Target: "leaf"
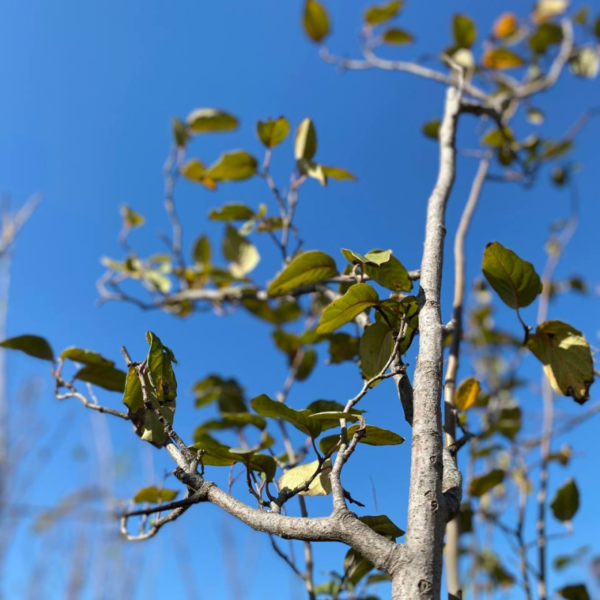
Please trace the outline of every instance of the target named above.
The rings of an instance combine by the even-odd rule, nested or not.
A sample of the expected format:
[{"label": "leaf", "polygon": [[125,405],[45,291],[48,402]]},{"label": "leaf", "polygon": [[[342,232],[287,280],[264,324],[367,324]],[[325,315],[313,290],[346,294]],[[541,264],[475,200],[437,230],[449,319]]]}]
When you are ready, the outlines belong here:
[{"label": "leaf", "polygon": [[556,493],[556,494],[550,505],[556,519],[560,520],[562,522],[570,522],[577,512],[579,507],[579,491],[575,482],[573,479],[569,479]]},{"label": "leaf", "polygon": [[283,116],[276,119],[269,119],[265,122],[259,121],[257,123],[257,134],[261,142],[268,148],[272,148],[283,142],[289,134],[290,128],[290,122]]},{"label": "leaf", "polygon": [[439,140],[439,132],[441,124],[439,119],[435,119],[427,122],[423,125],[422,130],[424,136],[434,140]]},{"label": "leaf", "polygon": [[319,2],[315,0],[307,0],[305,4],[303,18],[304,29],[309,38],[319,44],[330,32],[329,18],[323,5]]},{"label": "leaf", "polygon": [[179,148],[185,148],[190,136],[187,126],[178,118],[173,118],[172,125],[173,137],[176,144]]},{"label": "leaf", "polygon": [[484,475],[472,478],[470,488],[470,494],[476,497],[481,497],[495,487],[504,481],[505,473],[503,470],[495,469]]},{"label": "leaf", "polygon": [[569,8],[569,0],[538,0],[533,15],[534,22],[538,23],[543,23],[551,19],[564,13]]},{"label": "leaf", "polygon": [[256,174],[258,163],[256,158],[242,150],[237,150],[222,154],[216,163],[213,164],[206,172],[205,177],[214,181],[235,181],[244,180],[250,178]]},{"label": "leaf", "polygon": [[357,586],[364,577],[375,568],[373,563],[365,558],[353,549],[349,549],[344,560],[344,581],[348,581],[351,586]]},{"label": "leaf", "polygon": [[[398,259],[392,255],[387,262],[379,265],[379,267],[374,267],[368,264],[365,267],[365,274],[372,279],[387,289],[394,291],[403,291],[407,292],[411,290],[413,286],[412,282],[406,269],[402,263]],[[375,250],[368,253],[367,256],[371,256],[376,252]]]},{"label": "leaf", "polygon": [[124,392],[126,379],[126,373],[110,364],[89,364],[78,371],[74,378],[103,388],[107,390],[122,393]]},{"label": "leaf", "polygon": [[568,600],[591,600],[589,593],[585,584],[571,584],[557,590],[559,596]]},{"label": "leaf", "polygon": [[242,277],[254,269],[258,264],[260,260],[260,256],[256,247],[243,236],[232,226],[228,225],[223,240],[223,254],[227,260],[231,261],[230,270],[235,277]]},{"label": "leaf", "polygon": [[321,169],[323,173],[326,178],[332,178],[340,181],[345,180],[356,181],[356,178],[353,174],[346,170],[338,167],[333,167],[321,165]]},{"label": "leaf", "polygon": [[578,50],[571,58],[569,64],[570,70],[574,75],[590,79],[596,78],[600,69],[600,60],[596,49],[590,47],[586,47]]},{"label": "leaf", "polygon": [[354,285],[341,297],[337,299],[325,308],[322,314],[316,330],[317,334],[323,334],[330,333],[353,319],[367,309],[379,303],[379,297],[377,293],[370,285],[363,283],[359,283]]},{"label": "leaf", "polygon": [[538,54],[544,54],[548,49],[552,45],[560,44],[563,39],[563,34],[562,29],[559,25],[552,23],[544,23],[538,27],[529,40],[529,45],[534,52]]},{"label": "leaf", "polygon": [[286,294],[300,287],[307,285],[311,285],[338,275],[338,271],[334,260],[328,255],[319,251],[309,251],[301,254],[296,257],[292,261],[270,284],[267,291],[269,296],[277,296]]},{"label": "leaf", "polygon": [[594,380],[593,361],[589,345],[582,333],[566,323],[554,320],[545,322],[538,326],[535,334],[528,339],[527,346],[541,362],[545,372],[554,390],[560,394],[573,397],[576,402],[582,404],[589,400],[589,389]]},{"label": "leaf", "polygon": [[313,158],[317,150],[317,140],[315,127],[311,119],[305,118],[296,129],[294,152],[295,159],[298,161],[302,160],[309,161]]},{"label": "leaf", "polygon": [[394,346],[393,331],[386,325],[379,322],[369,326],[365,329],[360,341],[359,354],[361,362],[361,369],[364,379],[369,380],[380,373],[390,357]]},{"label": "leaf", "polygon": [[345,333],[335,333],[330,336],[329,341],[329,364],[338,364],[347,361],[354,360],[357,354],[358,348],[358,342],[357,338]]},{"label": "leaf", "polygon": [[392,45],[404,45],[414,42],[414,36],[410,33],[402,29],[398,28],[389,28],[383,33],[382,38],[383,42]]},{"label": "leaf", "polygon": [[96,365],[113,366],[115,362],[105,358],[98,353],[88,350],[75,347],[69,347],[60,354],[60,358],[71,360],[75,362],[87,365]]},{"label": "leaf", "polygon": [[519,258],[515,253],[495,241],[486,246],[484,254],[482,269],[484,275],[491,286],[495,290],[506,305],[514,309],[526,307],[534,301],[542,290],[542,284],[532,264]]},{"label": "leaf", "polygon": [[[356,409],[351,409],[349,413],[344,413],[344,406],[336,401],[326,400],[316,400],[308,405],[307,410],[311,413],[310,418],[317,418],[322,423],[322,431],[333,429],[339,427],[339,418],[345,418],[351,422],[356,422],[358,418],[364,411]],[[346,417],[333,416],[338,415],[342,412]]]},{"label": "leaf", "polygon": [[193,182],[201,184],[211,190],[216,189],[216,182],[212,179],[206,176],[207,170],[204,164],[197,159],[191,159],[183,165],[180,171],[183,176]]},{"label": "leaf", "polygon": [[154,333],[149,331],[146,335],[147,342],[150,346],[147,359],[147,369],[150,382],[155,392],[157,400],[161,403],[172,402],[176,399],[177,393],[177,383],[173,369],[172,363],[176,362],[172,351],[167,347],[163,345],[159,337]]},{"label": "leaf", "polygon": [[371,528],[372,530],[381,535],[395,539],[402,536],[405,532],[394,524],[388,516],[384,515],[380,515],[378,516],[364,516],[359,518],[359,520]]},{"label": "leaf", "polygon": [[268,301],[255,298],[243,298],[241,302],[246,309],[255,316],[273,324],[279,325],[296,320],[303,313],[297,301],[293,300],[289,301],[285,300],[272,307]]},{"label": "leaf", "polygon": [[136,212],[127,205],[122,205],[120,210],[123,221],[124,227],[129,229],[139,227],[143,225],[146,219],[140,214]]},{"label": "leaf", "polygon": [[133,498],[133,502],[138,504],[143,503],[148,503],[155,504],[173,501],[179,493],[177,490],[173,490],[162,488],[158,488],[155,486],[151,486],[142,489],[137,492]]},{"label": "leaf", "polygon": [[[366,436],[359,438],[359,443],[375,446],[399,445],[404,442],[404,438],[394,432],[367,424],[364,428]],[[327,454],[339,443],[340,435],[333,435],[320,439],[319,446],[323,454]],[[354,425],[348,428],[347,433],[348,440],[351,440],[360,425]]]},{"label": "leaf", "polygon": [[324,412],[313,413],[308,417],[311,419],[316,419],[322,421],[338,421],[341,419],[345,419],[351,422],[355,422],[359,421],[359,416],[351,413],[347,413],[342,411],[328,411]]},{"label": "leaf", "polygon": [[518,29],[518,18],[513,12],[506,12],[499,16],[494,23],[493,32],[495,37],[501,39],[505,39],[510,37],[516,33]]},{"label": "leaf", "polygon": [[18,350],[32,357],[53,362],[54,360],[54,354],[52,348],[45,338],[34,335],[22,335],[13,338],[9,338],[0,343],[0,347],[11,349]]},{"label": "leaf", "polygon": [[247,426],[253,426],[262,431],[266,428],[266,422],[262,417],[246,412],[241,412],[227,413],[221,412],[221,419],[215,419],[207,421],[198,426],[194,433],[194,440],[200,439],[203,434],[209,431],[229,429],[236,429],[240,430]]},{"label": "leaf", "polygon": [[480,391],[480,384],[478,380],[474,378],[470,378],[463,381],[460,385],[456,393],[455,399],[455,403],[459,410],[464,411],[468,410],[475,402]]},{"label": "leaf", "polygon": [[209,375],[208,377],[196,383],[192,390],[195,396],[195,407],[200,408],[204,407],[214,402],[218,403],[219,409],[222,413],[247,412],[246,401],[245,403],[243,390],[235,379],[224,379],[216,375]]},{"label": "leaf", "polygon": [[[291,469],[283,474],[278,483],[281,491],[286,490],[291,491],[304,485],[316,473],[319,468],[319,460],[306,464],[300,465]],[[331,494],[331,484],[329,479],[329,475],[331,471],[331,462],[328,458],[321,471],[310,484],[307,490],[299,493],[299,495],[306,496],[325,496]]]},{"label": "leaf", "polygon": [[223,205],[220,209],[214,209],[210,211],[208,215],[209,219],[217,221],[234,221],[239,220],[239,221],[251,219],[255,216],[254,212],[251,208],[244,204],[238,203],[231,203]]},{"label": "leaf", "polygon": [[191,132],[196,133],[210,133],[228,131],[236,129],[238,125],[238,121],[233,115],[217,109],[209,108],[203,108],[192,111],[188,116],[186,120],[188,126]]},{"label": "leaf", "polygon": [[385,263],[387,263],[390,259],[392,252],[391,250],[384,251],[376,250],[371,251],[364,255],[342,248],[341,251],[345,258],[352,264],[363,264],[378,267]]},{"label": "leaf", "polygon": [[311,420],[309,417],[311,413],[306,409],[301,411],[295,410],[280,402],[276,402],[263,394],[255,398],[251,401],[251,405],[256,412],[263,417],[272,418],[280,418],[290,423],[302,432],[315,439],[321,433],[322,427],[320,420]]},{"label": "leaf", "polygon": [[473,21],[465,15],[459,14],[453,18],[453,33],[456,46],[460,48],[470,48],[475,42],[477,35],[477,30]]},{"label": "leaf", "polygon": [[393,1],[379,5],[375,5],[366,9],[364,16],[364,20],[371,25],[379,25],[394,18],[402,7],[404,3],[403,1]]},{"label": "leaf", "polygon": [[502,47],[489,50],[483,55],[483,66],[492,69],[505,69],[518,68],[524,65],[525,61],[519,55],[512,51]]}]

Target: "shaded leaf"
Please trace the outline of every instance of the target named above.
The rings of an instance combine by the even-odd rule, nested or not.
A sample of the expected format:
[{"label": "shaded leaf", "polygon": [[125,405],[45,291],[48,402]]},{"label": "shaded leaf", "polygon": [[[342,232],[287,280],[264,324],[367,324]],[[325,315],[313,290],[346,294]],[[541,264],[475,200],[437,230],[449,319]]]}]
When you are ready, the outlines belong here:
[{"label": "shaded leaf", "polygon": [[394,524],[388,516],[384,515],[380,515],[378,516],[367,516],[359,517],[359,520],[371,528],[375,532],[386,537],[395,539],[402,536],[405,532]]},{"label": "shaded leaf", "polygon": [[390,28],[385,31],[382,36],[383,42],[392,45],[404,45],[414,42],[414,36],[410,33],[402,29],[398,28]]},{"label": "shaded leaf", "polygon": [[321,433],[322,427],[320,420],[310,420],[311,411],[305,409],[300,411],[293,409],[282,403],[274,401],[264,394],[254,398],[251,402],[252,407],[259,415],[269,418],[280,418],[288,422],[301,431],[311,437],[316,438]]},{"label": "shaded leaf", "polygon": [[425,136],[429,138],[437,141],[439,138],[439,132],[441,124],[440,119],[436,119],[427,122],[422,126],[422,132]]},{"label": "shaded leaf", "polygon": [[556,493],[556,494],[550,505],[555,518],[563,522],[570,522],[577,512],[579,507],[579,491],[575,482],[573,479],[569,479]]},{"label": "shaded leaf", "polygon": [[453,18],[453,33],[456,46],[460,48],[470,48],[475,42],[477,34],[477,30],[473,21],[465,15],[459,14]]},{"label": "shaded leaf", "polygon": [[147,359],[147,369],[150,381],[156,395],[157,400],[161,403],[169,402],[173,402],[177,395],[177,383],[173,368],[172,363],[176,361],[172,351],[167,347],[163,345],[159,337],[151,331],[146,333],[146,338],[150,347]]},{"label": "shaded leaf", "polygon": [[393,331],[386,324],[378,323],[374,323],[365,329],[360,341],[359,354],[361,362],[361,370],[364,378],[368,380],[379,374],[386,364],[392,353],[394,342]]},{"label": "shaded leaf", "polygon": [[54,360],[54,354],[52,348],[45,338],[34,335],[22,335],[11,338],[9,338],[0,343],[0,347],[11,349],[18,350],[32,357],[53,362]]},{"label": "shaded leaf", "polygon": [[[394,432],[367,424],[364,428],[366,435],[360,438],[359,443],[375,446],[399,445],[404,442],[404,438]],[[328,454],[330,450],[336,446],[340,438],[338,434],[320,439],[319,446],[323,453]],[[354,425],[348,428],[347,433],[348,439],[351,440],[360,425]]]},{"label": "shaded leaf", "polygon": [[363,264],[377,267],[389,261],[391,256],[392,251],[390,250],[385,251],[377,250],[370,251],[364,255],[351,251],[351,250],[342,248],[341,251],[345,258],[352,264]]},{"label": "shaded leaf", "polygon": [[568,600],[591,600],[589,593],[585,584],[572,584],[560,588],[557,592],[559,596]]},{"label": "shaded leaf", "polygon": [[245,204],[237,203],[224,204],[221,208],[211,210],[208,215],[209,219],[219,221],[226,221],[247,220],[253,218],[255,215],[253,210]]},{"label": "shaded leaf", "polygon": [[110,364],[89,364],[78,371],[74,378],[103,388],[107,390],[123,393],[125,388],[126,377],[126,373]]},{"label": "shaded leaf", "polygon": [[212,261],[212,254],[210,242],[207,236],[200,236],[196,241],[194,245],[193,252],[193,257],[195,262],[201,266],[206,267],[210,265]]},{"label": "shaded leaf", "polygon": [[503,470],[495,469],[484,475],[472,478],[470,488],[470,494],[476,497],[480,497],[504,481],[505,473]]},{"label": "shaded leaf", "polygon": [[239,234],[237,230],[228,224],[223,241],[223,254],[227,260],[231,261],[230,269],[232,274],[236,277],[242,277],[254,269],[258,264],[260,260],[260,256],[255,246],[245,237]]},{"label": "shaded leaf", "polygon": [[203,108],[192,111],[188,116],[186,120],[189,128],[193,133],[209,133],[226,131],[230,131],[236,129],[238,125],[238,121],[233,115],[217,109],[207,108]]},{"label": "shaded leaf", "polygon": [[208,377],[196,383],[192,390],[195,396],[195,407],[202,408],[214,402],[218,403],[219,409],[222,413],[247,412],[247,408],[245,403],[243,390],[235,379],[224,379],[217,375],[209,375]]},{"label": "shaded leaf", "polygon": [[488,68],[495,69],[505,69],[518,68],[524,65],[525,61],[516,53],[506,48],[495,48],[486,52],[483,57],[483,65]]},{"label": "shaded leaf", "polygon": [[364,15],[364,20],[371,25],[379,25],[394,18],[402,7],[404,3],[403,1],[392,1],[379,5],[375,5],[367,8]]}]

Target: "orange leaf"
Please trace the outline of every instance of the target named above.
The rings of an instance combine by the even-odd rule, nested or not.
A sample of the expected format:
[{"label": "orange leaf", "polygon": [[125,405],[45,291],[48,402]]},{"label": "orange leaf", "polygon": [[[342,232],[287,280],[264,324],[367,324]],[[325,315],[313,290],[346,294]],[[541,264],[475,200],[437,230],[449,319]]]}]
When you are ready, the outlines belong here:
[{"label": "orange leaf", "polygon": [[509,12],[505,12],[497,18],[494,24],[493,29],[494,36],[497,38],[504,39],[513,35],[518,29],[518,17],[513,13]]},{"label": "orange leaf", "polygon": [[483,57],[483,65],[488,68],[495,69],[504,69],[517,68],[523,66],[525,63],[521,57],[515,53],[505,48],[495,48],[497,49],[490,50],[485,53]]}]

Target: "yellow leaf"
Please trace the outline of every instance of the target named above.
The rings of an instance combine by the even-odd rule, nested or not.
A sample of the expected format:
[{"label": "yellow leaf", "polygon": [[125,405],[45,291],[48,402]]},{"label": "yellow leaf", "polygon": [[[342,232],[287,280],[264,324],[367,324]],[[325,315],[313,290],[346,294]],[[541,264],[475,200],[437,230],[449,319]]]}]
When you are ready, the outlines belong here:
[{"label": "yellow leaf", "polygon": [[514,13],[506,12],[499,16],[495,22],[493,28],[493,33],[496,38],[503,39],[510,37],[518,30],[518,18]]},{"label": "yellow leaf", "polygon": [[483,57],[483,65],[488,68],[497,69],[502,69],[517,68],[524,65],[524,60],[517,54],[505,48],[496,48],[486,52]]},{"label": "yellow leaf", "polygon": [[456,393],[455,400],[455,404],[460,410],[465,411],[469,409],[475,403],[480,390],[480,384],[478,380],[474,378],[468,378],[461,383]]},{"label": "yellow leaf", "polygon": [[539,0],[535,8],[533,15],[533,19],[536,24],[542,24],[552,19],[553,17],[561,15],[567,10],[570,4],[568,0]]},{"label": "yellow leaf", "polygon": [[[313,477],[319,467],[319,462],[315,461],[310,463],[298,466],[284,473],[278,482],[280,491],[286,489],[290,491],[302,486]],[[328,458],[325,462],[321,471],[310,484],[307,491],[300,492],[299,495],[307,496],[328,495],[331,493],[331,484],[329,479],[329,475],[331,471],[331,462]]]}]

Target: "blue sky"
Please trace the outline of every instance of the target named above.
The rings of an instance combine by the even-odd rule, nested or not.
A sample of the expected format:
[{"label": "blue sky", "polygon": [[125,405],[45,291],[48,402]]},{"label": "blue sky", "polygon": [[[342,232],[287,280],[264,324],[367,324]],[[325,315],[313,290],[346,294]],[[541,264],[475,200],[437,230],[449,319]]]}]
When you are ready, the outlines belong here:
[{"label": "blue sky", "polygon": [[[321,62],[299,26],[299,0],[142,2],[22,0],[5,4],[0,13],[0,82],[0,185],[17,203],[39,191],[45,202],[20,236],[13,267],[9,335],[32,332],[46,336],[57,350],[70,345],[92,348],[118,360],[122,343],[137,357],[145,351],[144,331],[154,330],[178,353],[181,391],[177,421],[188,435],[200,418],[187,391],[195,381],[213,372],[238,378],[251,396],[276,393],[286,377],[286,365],[274,351],[266,326],[239,313],[223,320],[204,313],[186,321],[114,303],[97,308],[95,282],[102,273],[100,256],[118,256],[119,205],[129,204],[148,218],[144,231],[133,233],[132,241],[145,253],[161,248],[155,232],[168,230],[162,207],[162,165],[169,149],[171,119],[199,107],[216,107],[235,113],[241,120],[240,131],[195,142],[190,153],[208,161],[225,149],[241,147],[257,154],[261,151],[253,130],[256,120],[283,114],[295,123],[310,115],[319,133],[319,160],[347,168],[358,176],[358,183],[333,183],[325,190],[312,181],[304,187],[297,219],[307,248],[322,249],[341,261],[340,248],[390,247],[410,270],[419,266],[426,202],[437,168],[437,146],[420,135],[421,124],[440,115],[444,88],[408,75],[373,71],[341,74]],[[168,589],[173,596],[189,597],[172,555],[159,567],[151,561],[175,538],[193,555],[194,576],[203,591],[199,597],[226,598],[231,593],[226,565],[233,558],[220,539],[225,527],[233,533],[246,600],[264,599],[275,584],[280,597],[303,598],[284,564],[272,554],[267,539],[242,528],[212,507],[200,507],[134,555],[145,557],[144,598],[158,598]],[[542,178],[531,190],[493,184],[486,187],[468,243],[468,271],[476,276],[485,243],[497,239],[542,269],[548,223],[567,215],[568,198]],[[46,506],[83,482],[92,483],[95,466],[91,416],[54,402],[48,378],[40,400],[45,430],[69,420],[71,430],[28,502]],[[574,159],[584,166],[578,178],[582,207],[581,226],[559,270],[559,276],[577,274],[598,283],[597,201],[598,123],[592,122],[580,137]],[[408,445],[388,451],[367,447],[346,471],[349,488],[367,490],[363,495],[373,510],[371,484],[377,491],[378,509],[404,526],[409,455]],[[417,34],[417,44],[402,54],[413,59],[450,44],[450,19],[456,11],[469,14],[488,32],[500,7],[490,2],[423,0],[406,8],[401,25]],[[201,231],[217,239],[223,226],[206,221],[207,210],[227,202],[272,202],[259,181],[225,186],[215,195],[183,182],[177,190],[177,202],[186,225],[186,245]],[[142,448],[125,424],[109,422],[115,458],[126,466],[117,481],[117,494],[126,498],[142,486],[158,482],[169,465],[154,449]],[[595,422],[578,430],[574,474],[579,475],[584,501],[576,521],[577,539],[560,541],[560,552],[593,542],[594,508],[600,500],[600,486],[591,476],[599,446]],[[535,102],[547,114],[546,135],[562,135],[583,111],[599,101],[599,83],[569,79]],[[345,367],[322,367],[310,381],[295,388],[289,402],[298,407],[318,398],[342,400],[354,395],[361,384],[357,373]],[[353,55],[364,2],[328,0],[335,25],[331,48],[341,54]],[[598,344],[597,298],[563,298],[551,306],[551,316],[567,320]],[[409,437],[391,386],[380,386],[367,401],[374,424],[386,425]],[[463,158],[448,212],[448,231],[453,232],[477,165],[473,159]],[[31,375],[44,376],[43,366],[22,356],[8,358],[11,390]],[[11,598],[19,597],[29,539],[23,531],[19,553],[12,557]],[[258,245],[266,256],[255,274],[264,281],[277,269],[278,258],[266,239]],[[343,549],[324,547],[317,549],[318,571],[339,567]],[[290,170],[292,149],[289,142],[276,153],[273,172],[282,178]],[[460,147],[473,147],[472,121],[466,118],[458,138]],[[523,399],[533,423],[540,417],[540,400],[532,394]],[[500,323],[519,331],[510,310],[499,307]],[[315,514],[327,510],[328,500],[316,499],[310,503]],[[565,399],[557,400],[559,409],[573,414],[580,410]],[[518,11],[523,3],[506,0],[500,9]],[[566,473],[554,470],[552,488],[565,481]],[[451,278],[446,277],[444,291],[448,318]],[[73,461],[74,449],[87,449],[87,460]],[[537,373],[535,364],[527,362],[524,374]],[[536,312],[528,308],[524,316],[533,323]],[[118,396],[105,401],[118,406]]]}]

